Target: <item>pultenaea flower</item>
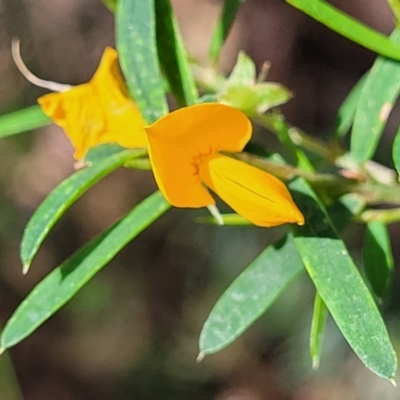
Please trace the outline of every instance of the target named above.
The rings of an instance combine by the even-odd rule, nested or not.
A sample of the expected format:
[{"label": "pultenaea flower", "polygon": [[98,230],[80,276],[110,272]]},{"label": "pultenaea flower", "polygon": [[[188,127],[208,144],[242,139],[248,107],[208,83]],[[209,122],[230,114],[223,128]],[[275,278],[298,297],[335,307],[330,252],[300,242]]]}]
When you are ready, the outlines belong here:
[{"label": "pultenaea flower", "polygon": [[62,92],[55,92],[40,97],[38,101],[44,113],[52,118],[54,122],[63,128],[75,149],[74,157],[78,160],[82,159],[90,147],[106,143],[116,143],[126,148],[146,147],[146,136],[143,128],[145,123],[136,105],[130,97],[118,67],[116,50],[107,47],[103,54],[99,67],[90,81]]},{"label": "pultenaea flower", "polygon": [[267,227],[288,223],[304,224],[304,217],[295,204],[287,188],[279,179],[268,173],[243,162],[224,155],[219,152],[240,152],[251,138],[252,128],[250,121],[243,113],[231,107],[215,103],[208,103],[182,108],[163,117],[145,129],[147,133],[149,154],[157,184],[165,197],[173,206],[196,208],[215,205],[215,200],[210,193],[209,188],[215,193],[240,215],[256,225]]}]

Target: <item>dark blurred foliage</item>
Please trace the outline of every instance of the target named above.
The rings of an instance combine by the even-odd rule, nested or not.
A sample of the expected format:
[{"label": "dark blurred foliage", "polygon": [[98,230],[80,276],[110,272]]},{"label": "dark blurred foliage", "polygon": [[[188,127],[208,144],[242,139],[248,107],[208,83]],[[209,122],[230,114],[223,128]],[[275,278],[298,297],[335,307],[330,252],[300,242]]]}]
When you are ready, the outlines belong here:
[{"label": "dark blurred foliage", "polygon": [[[154,400],[158,399],[281,400],[395,399],[399,396],[390,384],[375,377],[354,357],[332,322],[328,323],[321,369],[313,373],[308,353],[308,337],[314,289],[305,275],[299,278],[267,313],[241,338],[227,349],[196,364],[197,342],[201,327],[212,306],[228,285],[263,248],[282,234],[282,229],[220,228],[196,224],[194,220],[206,211],[171,210],[129,245],[62,310],[30,337],[0,358],[0,400]],[[128,211],[155,188],[151,173],[126,170],[117,171],[94,187],[68,211],[47,240],[27,276],[22,276],[18,253],[21,235],[28,218],[50,190],[73,172],[72,149],[59,128],[51,127],[0,141],[0,324],[4,324],[23,298],[42,277],[92,237]],[[374,55],[331,32],[279,0],[249,0],[242,8],[223,52],[221,67],[226,73],[231,69],[239,49],[244,49],[260,66],[265,59],[272,62],[269,79],[286,84],[295,94],[295,98],[283,109],[290,122],[322,137],[332,129],[336,110],[356,81],[372,65]],[[43,91],[27,83],[13,65],[9,51],[11,37],[18,36],[22,39],[22,55],[30,69],[39,77],[64,83],[77,84],[90,79],[105,45],[113,45],[113,17],[99,0],[0,0],[0,114],[31,105]],[[175,0],[174,5],[190,52],[202,62],[206,63],[207,45],[222,2],[214,0]],[[384,0],[346,2],[337,0],[335,4],[379,30],[389,33],[393,27],[392,16]],[[399,338],[397,279],[387,305],[389,326],[395,340]],[[346,236],[357,258],[363,229],[357,227],[348,231]],[[387,161],[387,147],[396,127],[391,124],[378,157]],[[394,249],[398,260],[396,242],[398,227],[392,228]],[[257,138],[263,140],[265,133],[259,131]]]}]

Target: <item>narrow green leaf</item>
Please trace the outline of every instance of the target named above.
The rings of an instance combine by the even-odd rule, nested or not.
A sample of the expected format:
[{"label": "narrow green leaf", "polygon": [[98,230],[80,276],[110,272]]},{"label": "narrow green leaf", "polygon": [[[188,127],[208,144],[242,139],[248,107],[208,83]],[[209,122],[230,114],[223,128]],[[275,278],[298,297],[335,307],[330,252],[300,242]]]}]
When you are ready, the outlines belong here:
[{"label": "narrow green leaf", "polygon": [[157,46],[160,61],[162,69],[169,83],[171,89],[179,106],[185,106],[197,103],[198,99],[198,94],[194,78],[189,64],[187,51],[183,42],[177,22],[172,9],[170,0],[155,0],[156,20]]},{"label": "narrow green leaf", "polygon": [[329,28],[356,43],[366,48],[379,54],[396,60],[400,60],[400,47],[380,32],[376,31],[352,17],[344,13],[328,3],[320,0],[284,0],[289,4],[303,12]]},{"label": "narrow green leaf", "polygon": [[386,327],[371,295],[352,260],[344,244],[337,235],[317,198],[307,183],[303,179],[299,178],[289,184],[296,203],[306,217],[306,225],[294,228],[295,242],[307,270],[318,292],[345,338],[363,363],[378,376],[389,379],[394,377],[397,367],[397,360]]},{"label": "narrow green leaf", "polygon": [[400,173],[400,125],[399,127],[395,137],[392,148],[392,156],[395,167],[399,175]]},{"label": "narrow green leaf", "polygon": [[[400,91],[400,63],[396,61],[381,57],[379,57],[374,63],[363,86],[355,115],[354,120],[351,138],[351,152],[354,158],[359,162],[363,162],[371,158],[374,154],[394,103],[399,95]],[[395,43],[400,43],[400,30],[395,30],[391,36],[391,40]]]},{"label": "narrow green leaf", "polygon": [[238,337],[261,316],[287,286],[304,268],[290,234],[275,245],[267,248],[240,274],[224,293],[214,306],[203,327],[200,337],[199,344],[200,349],[199,360],[207,354],[212,354],[226,347]]},{"label": "narrow green leaf", "polygon": [[400,19],[400,1],[398,0],[387,0],[388,3],[391,8],[396,20],[398,26]]},{"label": "narrow green leaf", "polygon": [[17,344],[32,333],[67,302],[127,244],[168,209],[169,205],[158,191],[143,201],[122,219],[107,230],[96,237],[59,266],[43,279],[24,300],[13,314],[7,323],[0,337],[0,353]]},{"label": "narrow green leaf", "polygon": [[[313,315],[310,333],[310,357],[311,355],[313,369],[317,369],[319,367],[322,350],[323,337],[328,311],[324,302],[321,297],[317,292],[315,297]],[[357,196],[353,194],[347,194],[342,196],[332,205],[328,208],[329,215],[337,232],[342,232],[351,221],[354,214],[358,213],[365,203]]]},{"label": "narrow green leaf", "polygon": [[335,129],[334,130],[334,138],[338,139],[342,139],[349,131],[353,123],[354,117],[364,84],[368,75],[366,74],[360,79],[352,89],[340,107],[338,112]]},{"label": "narrow green leaf", "polygon": [[156,38],[156,32],[155,9],[154,0],[143,0],[139,1],[125,0],[119,0],[117,3],[116,14],[116,41],[121,67],[123,72],[131,95],[138,106],[144,118],[148,123],[152,123],[168,112],[167,102],[165,97],[163,81],[160,71],[157,51]]},{"label": "narrow green leaf", "polygon": [[103,4],[113,13],[115,12],[117,4],[117,0],[102,0]]},{"label": "narrow green leaf", "polygon": [[366,229],[363,246],[363,262],[366,275],[374,292],[379,298],[383,298],[383,297],[387,290],[394,264],[388,230],[386,225],[378,221],[373,221],[366,224]]},{"label": "narrow green leaf", "polygon": [[19,384],[13,364],[10,355],[6,353],[1,357],[0,362],[0,383],[2,399],[11,400],[24,400]]},{"label": "narrow green leaf", "polygon": [[52,123],[51,119],[42,112],[40,106],[36,105],[27,108],[10,113],[0,116],[0,138],[17,134],[21,133],[42,127],[48,125]]},{"label": "narrow green leaf", "polygon": [[322,344],[323,334],[325,327],[326,319],[328,312],[324,302],[318,293],[317,293],[315,297],[313,315],[310,334],[310,355],[311,355],[313,370],[318,369],[320,363],[320,359],[322,348]]},{"label": "narrow green leaf", "polygon": [[219,54],[224,43],[229,33],[231,27],[234,21],[237,12],[241,4],[245,2],[245,0],[225,0],[221,15],[212,37],[209,52],[210,59],[214,63],[218,60]]},{"label": "narrow green leaf", "polygon": [[348,225],[354,217],[356,215],[360,213],[365,206],[365,200],[356,194],[352,193],[348,193],[340,197],[339,200],[334,203],[328,207],[328,212],[333,225],[337,232],[341,233]]},{"label": "narrow green leaf", "polygon": [[[127,149],[115,143],[104,143],[106,144],[101,144],[94,147],[90,148],[84,157],[83,162],[84,166],[91,166],[105,160],[105,159],[123,152]],[[145,155],[145,151],[140,151],[141,155]]]},{"label": "narrow green leaf", "polygon": [[146,150],[124,150],[101,161],[88,168],[82,169],[61,183],[57,188],[52,191],[35,212],[28,223],[25,229],[22,240],[20,254],[23,265],[23,272],[27,273],[32,261],[40,246],[51,229],[54,225],[71,205],[87,190],[102,178],[121,166],[128,160],[138,157],[146,153]]}]

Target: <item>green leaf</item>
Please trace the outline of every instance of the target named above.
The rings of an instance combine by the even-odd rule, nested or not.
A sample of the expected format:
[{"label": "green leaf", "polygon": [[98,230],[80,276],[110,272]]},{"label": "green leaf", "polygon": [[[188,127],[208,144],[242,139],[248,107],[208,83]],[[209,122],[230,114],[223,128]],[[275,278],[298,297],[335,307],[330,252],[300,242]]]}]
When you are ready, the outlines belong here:
[{"label": "green leaf", "polygon": [[156,18],[157,48],[162,69],[168,81],[177,102],[180,106],[185,106],[197,103],[198,99],[198,94],[195,82],[188,60],[188,55],[180,33],[178,25],[171,6],[170,0],[155,0]]},{"label": "green leaf", "polygon": [[15,311],[7,323],[0,338],[0,353],[17,344],[32,333],[67,302],[127,244],[168,209],[169,205],[158,191],[143,201],[122,219],[107,230],[96,237],[49,274],[36,286]]},{"label": "green leaf", "polygon": [[242,51],[240,51],[238,57],[237,61],[227,81],[229,86],[239,86],[243,87],[255,85],[256,79],[256,68],[255,64],[252,59],[248,56]]},{"label": "green leaf", "polygon": [[384,35],[379,32],[374,30],[361,22],[337,9],[325,1],[317,0],[284,0],[289,4],[303,12],[329,28],[356,43],[366,48],[379,54],[396,60],[400,60],[400,47]]},{"label": "green leaf", "polygon": [[[123,152],[127,149],[115,143],[107,143],[101,144],[90,148],[84,158],[83,164],[87,166],[92,166],[92,165],[102,161],[105,159]],[[144,150],[139,152],[145,155]]]},{"label": "green leaf", "polygon": [[115,12],[117,5],[117,0],[102,0],[103,4],[113,13]]},{"label": "green leaf", "polygon": [[[400,92],[400,63],[380,56],[374,63],[363,86],[355,115],[354,120],[351,138],[351,153],[356,161],[363,162],[371,158],[374,154],[394,103]],[[391,36],[391,40],[395,43],[400,43],[400,30],[395,30]]]},{"label": "green leaf", "polygon": [[365,200],[358,195],[353,193],[349,193],[342,196],[334,203],[328,207],[328,212],[333,225],[337,232],[341,233],[348,225],[351,221],[355,215],[359,214],[365,206]]},{"label": "green leaf", "polygon": [[102,178],[121,166],[128,160],[138,157],[146,153],[146,150],[125,150],[121,152],[111,156],[89,168],[82,169],[64,181],[55,189],[50,194],[37,209],[31,218],[26,227],[22,238],[20,254],[23,265],[23,272],[27,273],[32,261],[40,246],[51,229],[54,225],[71,205],[87,190]]},{"label": "green leaf", "polygon": [[349,131],[353,123],[354,117],[364,84],[368,75],[366,74],[360,79],[352,89],[340,107],[338,112],[335,129],[334,131],[336,139],[340,139],[344,138]]},{"label": "green leaf", "polygon": [[213,34],[210,46],[209,53],[210,58],[213,63],[217,61],[222,47],[229,33],[231,27],[234,21],[237,12],[241,4],[245,2],[245,0],[225,0],[221,15],[216,28]]},{"label": "green leaf", "polygon": [[398,0],[387,0],[388,3],[391,8],[394,15],[396,19],[398,26],[400,19],[400,1]]},{"label": "green leaf", "polygon": [[231,74],[222,89],[218,95],[220,101],[242,111],[249,116],[257,116],[263,113],[269,109],[287,102],[292,96],[291,92],[281,85],[276,83],[266,82],[257,82],[256,77],[256,70],[254,62],[246,55],[240,51],[237,62]]},{"label": "green leaf", "polygon": [[198,101],[199,104],[204,103],[217,102],[218,100],[217,95],[215,94],[204,94],[206,95],[201,96]]},{"label": "green leaf", "polygon": [[[313,315],[310,334],[310,357],[311,355],[313,369],[317,369],[319,367],[322,348],[323,337],[328,311],[324,302],[317,292],[315,297]],[[358,213],[364,205],[363,201],[359,196],[352,194],[347,194],[342,196],[333,204],[328,208],[329,215],[337,232],[342,232],[352,220],[354,214]]]},{"label": "green leaf", "polygon": [[320,363],[320,359],[322,348],[322,344],[323,334],[325,327],[326,319],[328,312],[324,302],[318,293],[317,293],[315,297],[313,315],[310,334],[310,353],[312,361],[312,365],[314,370],[318,368]]},{"label": "green leaf", "polygon": [[167,113],[168,109],[164,91],[164,87],[158,59],[156,40],[156,32],[155,9],[154,0],[143,0],[139,1],[125,0],[119,0],[117,4],[116,15],[116,41],[121,67],[125,77],[131,95],[138,106],[144,118],[148,123],[152,123]]},{"label": "green leaf", "polygon": [[52,120],[42,112],[40,106],[36,105],[27,108],[10,113],[0,116],[0,138],[17,134],[21,133],[42,127],[51,124]]},{"label": "green leaf", "polygon": [[392,156],[396,170],[397,170],[398,174],[400,174],[400,125],[399,127],[394,140],[392,150]]},{"label": "green leaf", "polygon": [[3,399],[12,400],[24,400],[24,397],[23,397],[12,361],[10,354],[4,354],[0,359],[0,380],[1,394]]},{"label": "green leaf", "polygon": [[363,262],[366,275],[374,292],[379,298],[383,298],[383,297],[387,290],[394,264],[388,230],[386,225],[378,221],[374,221],[367,224],[366,229],[363,246]]},{"label": "green leaf", "polygon": [[303,227],[294,227],[295,242],[305,266],[321,297],[343,335],[363,363],[378,376],[389,379],[393,379],[397,368],[396,356],[383,320],[369,291],[361,277],[344,244],[337,235],[319,201],[307,183],[303,179],[299,178],[289,184],[296,203],[305,216],[307,222]]},{"label": "green leaf", "polygon": [[272,108],[285,103],[293,96],[286,88],[279,84],[273,83],[261,83],[252,87],[238,86],[229,86],[220,98],[222,102],[230,105],[242,111],[247,115],[252,116],[257,116]]},{"label": "green leaf", "polygon": [[291,234],[287,237],[262,252],[235,280],[224,293],[214,306],[203,327],[199,343],[200,351],[199,360],[207,354],[212,354],[226,347],[238,337],[261,316],[287,286],[304,268],[293,241]]}]

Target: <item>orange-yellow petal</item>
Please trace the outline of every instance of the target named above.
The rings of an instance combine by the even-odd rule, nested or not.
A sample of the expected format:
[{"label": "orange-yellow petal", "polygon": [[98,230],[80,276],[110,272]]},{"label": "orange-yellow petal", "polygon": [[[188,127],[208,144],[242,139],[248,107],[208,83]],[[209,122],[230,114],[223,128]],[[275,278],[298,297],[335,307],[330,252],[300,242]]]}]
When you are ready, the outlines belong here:
[{"label": "orange-yellow petal", "polygon": [[145,128],[147,133],[149,154],[157,184],[165,197],[171,204],[177,207],[192,207],[196,208],[215,204],[214,200],[207,190],[202,184],[199,177],[199,166],[204,158],[219,151],[238,152],[242,150],[251,137],[252,129],[249,119],[241,112],[231,107],[216,103],[205,103],[182,108],[165,116],[151,125]]},{"label": "orange-yellow petal", "polygon": [[117,52],[111,48],[106,48],[104,52],[99,66],[91,81],[72,88],[64,92],[47,94],[37,99],[44,113],[52,118],[54,122],[62,127],[75,149],[74,157],[78,160],[83,158],[89,148],[105,143],[115,143],[127,148],[145,147],[147,143],[144,127],[145,123],[136,105],[128,95],[127,90],[117,65]]},{"label": "orange-yellow petal", "polygon": [[222,155],[214,155],[207,159],[201,166],[200,175],[202,181],[220,197],[234,210],[240,215],[256,225],[266,227],[270,227],[280,225],[286,223],[296,223],[300,225],[304,225],[304,218],[294,202],[287,188],[279,179],[268,173],[238,160]]}]

